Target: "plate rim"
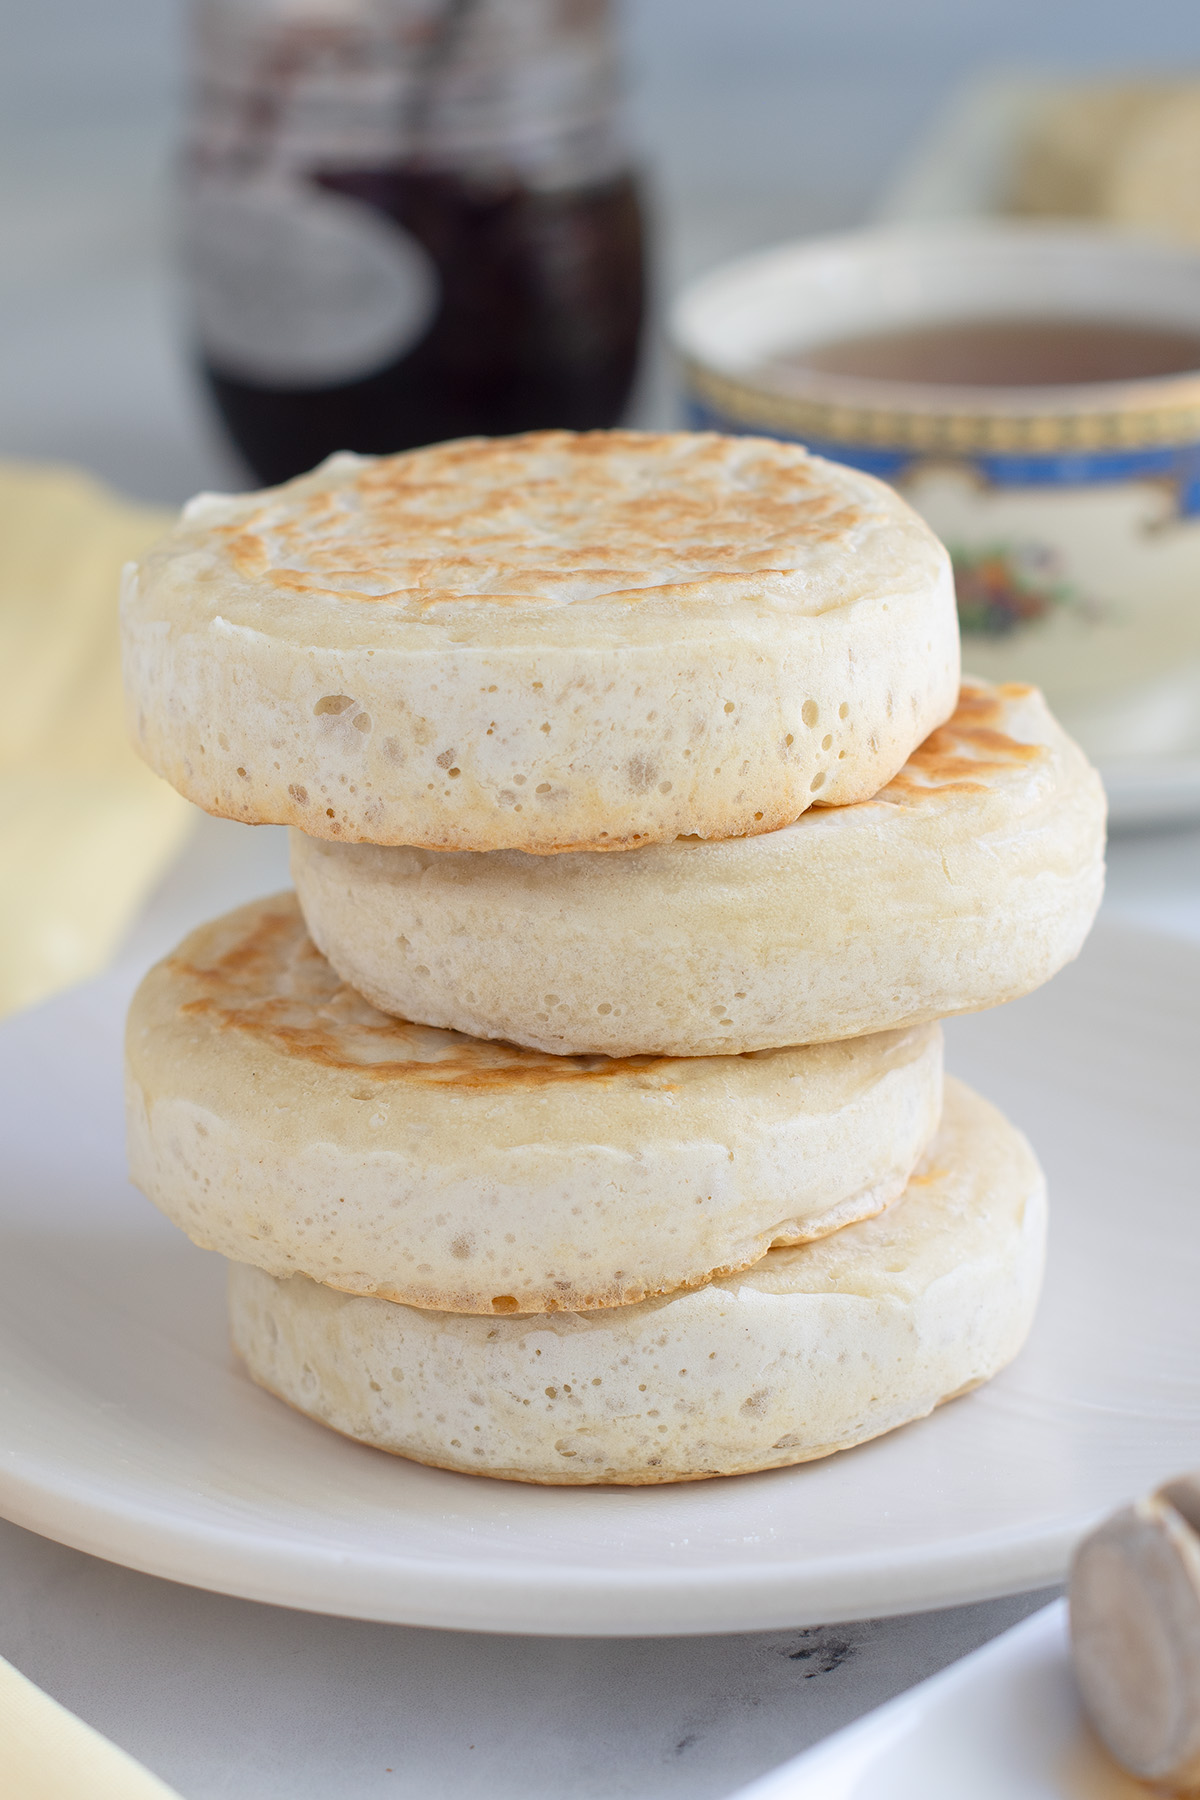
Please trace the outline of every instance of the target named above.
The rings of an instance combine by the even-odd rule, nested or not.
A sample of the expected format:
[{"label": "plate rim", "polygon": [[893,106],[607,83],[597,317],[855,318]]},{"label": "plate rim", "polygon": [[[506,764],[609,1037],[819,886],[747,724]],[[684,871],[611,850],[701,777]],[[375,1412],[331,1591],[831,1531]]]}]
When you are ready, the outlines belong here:
[{"label": "plate rim", "polygon": [[[556,1561],[548,1572],[494,1558],[391,1556],[273,1542],[266,1536],[206,1525],[200,1531],[164,1517],[160,1508],[100,1504],[69,1493],[69,1483],[24,1477],[0,1459],[0,1516],[21,1527],[107,1561],[203,1590],[307,1612],[387,1623],[527,1636],[604,1637],[694,1636],[790,1628],[922,1612],[1009,1596],[1059,1584],[1077,1540],[1101,1518],[1103,1509],[1081,1521],[1006,1529],[946,1550],[937,1546],[829,1557],[819,1565],[797,1559],[740,1570],[728,1564],[710,1571],[630,1565],[616,1570]],[[993,1560],[990,1579],[980,1582],[979,1558],[989,1551]],[[221,1574],[215,1576],[208,1560],[215,1547],[223,1551]],[[861,1590],[857,1602],[844,1598],[850,1584]],[[577,1617],[585,1595],[588,1616]]]}]

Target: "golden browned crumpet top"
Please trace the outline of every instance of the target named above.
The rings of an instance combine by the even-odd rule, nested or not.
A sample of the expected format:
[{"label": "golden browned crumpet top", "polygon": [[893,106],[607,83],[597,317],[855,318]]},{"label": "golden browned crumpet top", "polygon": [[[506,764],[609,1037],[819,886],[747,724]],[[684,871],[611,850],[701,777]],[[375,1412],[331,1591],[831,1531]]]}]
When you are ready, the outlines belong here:
[{"label": "golden browned crumpet top", "polygon": [[815,803],[840,804],[874,794],[953,707],[959,677],[957,625],[948,557],[927,526],[883,483],[774,440],[682,433],[542,433],[497,440],[471,439],[379,460],[338,454],[309,475],[265,493],[193,500],[179,527],[128,573],[123,602],[126,683],[133,734],[149,764],[207,810],[252,822],[289,822],[320,838],[470,850],[617,849],[691,833],[708,839],[774,829]]}]

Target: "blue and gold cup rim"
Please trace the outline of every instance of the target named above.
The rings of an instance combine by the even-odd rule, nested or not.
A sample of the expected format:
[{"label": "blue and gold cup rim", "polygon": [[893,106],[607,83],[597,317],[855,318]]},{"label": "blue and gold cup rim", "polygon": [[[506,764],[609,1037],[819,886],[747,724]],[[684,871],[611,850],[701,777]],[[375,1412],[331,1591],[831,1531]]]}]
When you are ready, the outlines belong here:
[{"label": "blue and gold cup rim", "polygon": [[1184,511],[1200,509],[1200,473],[1192,467],[1200,436],[1200,370],[1133,381],[1031,388],[928,385],[795,370],[783,392],[760,372],[769,359],[804,347],[863,334],[983,316],[1091,318],[1200,331],[1200,252],[1122,232],[1081,226],[964,222],[863,231],[799,241],[722,267],[689,286],[675,306],[670,331],[683,369],[689,420],[696,427],[785,437],[893,479],[918,463],[966,458],[998,480],[1051,481],[1114,479],[1155,472],[1197,490],[1181,496]]}]

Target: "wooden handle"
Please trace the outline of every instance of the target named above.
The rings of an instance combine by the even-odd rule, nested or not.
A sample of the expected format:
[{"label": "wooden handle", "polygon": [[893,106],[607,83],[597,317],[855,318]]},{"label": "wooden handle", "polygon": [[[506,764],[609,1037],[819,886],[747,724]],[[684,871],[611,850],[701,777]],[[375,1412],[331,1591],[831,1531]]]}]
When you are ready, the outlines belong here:
[{"label": "wooden handle", "polygon": [[1117,1761],[1133,1774],[1182,1795],[1200,1795],[1200,1475],[1199,1471],[1171,1482],[1146,1499],[1116,1514],[1082,1542],[1075,1556],[1069,1582],[1070,1623],[1076,1673],[1084,1705],[1096,1731]]}]

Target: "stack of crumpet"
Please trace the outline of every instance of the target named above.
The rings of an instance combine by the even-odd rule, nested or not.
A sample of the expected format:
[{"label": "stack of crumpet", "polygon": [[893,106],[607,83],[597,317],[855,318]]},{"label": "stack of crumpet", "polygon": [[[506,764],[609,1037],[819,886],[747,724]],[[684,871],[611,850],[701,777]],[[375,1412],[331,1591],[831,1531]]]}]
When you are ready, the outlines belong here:
[{"label": "stack of crumpet", "polygon": [[776,1467],[824,1455],[894,1428],[987,1379],[1015,1355],[1029,1328],[1044,1262],[1044,1180],[1024,1139],[984,1100],[942,1075],[940,1018],[1027,993],[1078,952],[1102,886],[1103,800],[1098,779],[1032,689],[961,684],[954,593],[945,550],[893,490],[787,443],[713,434],[551,433],[448,444],[378,460],[342,454],[280,489],[193,501],[176,530],[128,571],[123,603],[126,683],[135,738],[149,764],[212,813],[292,826],[295,892],[253,903],[196,931],[142,982],[128,1021],[129,1143],[135,1180],[197,1242],[229,1258],[233,1342],[253,1379],[312,1417],[372,1446],[445,1468],[541,1483],[658,1483]]}]

